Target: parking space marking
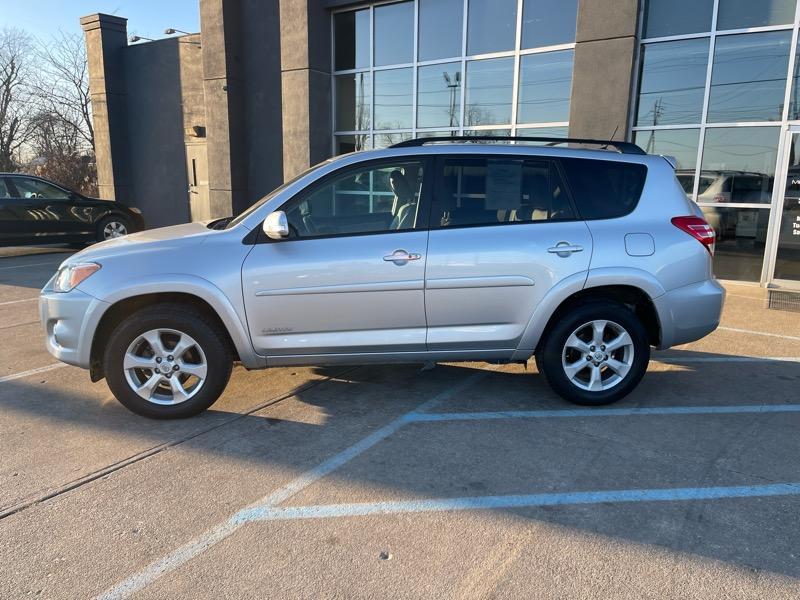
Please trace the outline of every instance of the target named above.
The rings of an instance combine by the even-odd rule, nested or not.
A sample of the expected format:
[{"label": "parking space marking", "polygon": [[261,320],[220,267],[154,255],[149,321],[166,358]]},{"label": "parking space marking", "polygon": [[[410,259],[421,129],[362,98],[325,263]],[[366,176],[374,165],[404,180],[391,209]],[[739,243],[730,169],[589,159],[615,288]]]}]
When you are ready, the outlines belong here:
[{"label": "parking space marking", "polygon": [[462,391],[493,371],[489,369],[479,371],[441,392],[409,412],[402,415],[358,442],[347,448],[268,495],[258,502],[237,512],[227,520],[207,531],[198,537],[109,589],[95,598],[106,600],[126,598],[154,582],[163,575],[175,569],[204,552],[229,536],[248,521],[242,517],[253,511],[266,511],[287,500],[302,490],[328,475],[351,460],[390,436],[409,422],[410,418],[419,411],[426,410]]},{"label": "parking space marking", "polygon": [[11,381],[37,374],[46,372],[60,368],[66,367],[70,365],[63,363],[57,363],[36,368],[1,377],[0,378],[0,383]]},{"label": "parking space marking", "polygon": [[639,408],[596,408],[552,410],[474,412],[452,413],[415,413],[409,416],[408,422],[466,421],[512,419],[580,418],[595,417],[644,416],[685,415],[795,413],[800,412],[800,405],[792,404],[777,405],[707,406],[694,407],[690,406]]},{"label": "parking space marking", "polygon": [[718,328],[719,330],[764,336],[790,340],[796,341],[800,341],[800,337],[788,335],[771,333],[745,329],[729,327],[725,326],[719,326]]},{"label": "parking space marking", "polygon": [[[40,262],[38,263],[31,263],[18,265],[8,266],[0,266],[0,270],[6,270],[24,268],[39,266],[57,266],[50,262]],[[59,261],[59,263],[63,261]]]},{"label": "parking space marking", "polygon": [[10,301],[0,302],[0,306],[10,305],[15,304],[34,301],[39,299],[39,297],[31,297],[33,298],[28,298],[17,300]]},{"label": "parking space marking", "polygon": [[485,496],[440,499],[286,507],[275,507],[253,511],[243,516],[248,522],[263,521],[332,518],[410,513],[520,508],[524,507],[644,502],[689,501],[800,495],[800,482],[746,486],[618,490],[552,493],[525,495]]},{"label": "parking space marking", "polygon": [[655,362],[675,364],[690,363],[713,363],[736,362],[800,362],[800,357],[772,357],[750,356],[732,356],[683,357],[657,357],[651,358],[651,362]]}]

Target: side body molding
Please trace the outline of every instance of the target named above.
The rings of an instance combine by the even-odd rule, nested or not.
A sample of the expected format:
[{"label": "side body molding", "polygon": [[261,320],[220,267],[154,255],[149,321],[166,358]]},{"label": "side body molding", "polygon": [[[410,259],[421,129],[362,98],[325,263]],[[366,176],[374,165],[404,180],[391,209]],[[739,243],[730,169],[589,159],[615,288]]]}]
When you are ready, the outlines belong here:
[{"label": "side body molding", "polygon": [[[204,278],[183,274],[160,274],[153,276],[148,276],[124,281],[125,284],[102,298],[103,303],[99,307],[103,312],[119,301],[136,296],[159,293],[184,293],[196,296],[209,304],[219,317],[231,338],[243,365],[250,369],[266,367],[266,359],[255,352],[250,339],[244,314],[240,315],[234,307],[234,303],[220,288]],[[96,316],[96,324],[100,319],[102,313]]]},{"label": "side body molding", "polygon": [[643,291],[652,299],[657,298],[667,292],[658,280],[651,274],[640,269],[625,267],[606,268],[592,269],[575,274],[565,279],[552,289],[546,295],[535,309],[517,348],[511,360],[527,360],[533,353],[549,320],[561,304],[572,295],[584,289],[603,286],[622,285],[639,288]]}]

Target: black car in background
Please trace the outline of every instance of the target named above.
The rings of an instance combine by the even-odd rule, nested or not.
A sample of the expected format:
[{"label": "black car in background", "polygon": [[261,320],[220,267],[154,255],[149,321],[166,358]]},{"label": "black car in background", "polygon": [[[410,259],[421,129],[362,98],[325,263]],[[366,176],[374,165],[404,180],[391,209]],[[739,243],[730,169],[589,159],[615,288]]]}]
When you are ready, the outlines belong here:
[{"label": "black car in background", "polygon": [[113,201],[89,198],[47,180],[31,175],[12,173],[0,173],[0,246],[10,246],[34,244],[67,243],[75,246],[113,238],[144,229],[144,221],[139,210]]}]

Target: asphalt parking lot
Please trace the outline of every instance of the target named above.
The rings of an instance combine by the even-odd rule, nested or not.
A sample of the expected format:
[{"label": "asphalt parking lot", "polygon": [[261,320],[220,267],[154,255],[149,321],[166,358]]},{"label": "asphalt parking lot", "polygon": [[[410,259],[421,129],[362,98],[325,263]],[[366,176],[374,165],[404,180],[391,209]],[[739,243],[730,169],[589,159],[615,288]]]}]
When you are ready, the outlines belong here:
[{"label": "asphalt parking lot", "polygon": [[417,365],[325,369],[290,368],[248,373],[238,366],[222,399],[204,415],[184,421],[154,422],[129,413],[113,399],[104,382],[90,383],[87,372],[58,364],[45,352],[35,296],[67,253],[4,253],[0,268],[0,597],[300,598],[798,598],[800,590],[800,313],[765,310],[762,289],[731,284],[721,329],[700,342],[654,354],[648,374],[634,394],[608,409],[578,409],[553,395],[531,365],[443,364],[425,372]]}]

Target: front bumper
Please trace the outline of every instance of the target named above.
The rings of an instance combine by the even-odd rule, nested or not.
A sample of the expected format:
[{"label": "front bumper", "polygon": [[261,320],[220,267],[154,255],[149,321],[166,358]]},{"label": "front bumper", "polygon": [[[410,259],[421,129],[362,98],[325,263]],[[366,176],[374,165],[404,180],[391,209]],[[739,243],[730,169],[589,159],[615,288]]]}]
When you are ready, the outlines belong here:
[{"label": "front bumper", "polygon": [[57,359],[68,364],[89,369],[91,348],[95,331],[101,316],[109,305],[77,289],[64,293],[58,293],[46,288],[41,293],[39,301],[40,319],[45,331],[47,350]]},{"label": "front bumper", "polygon": [[726,293],[724,289],[714,278],[672,290],[653,300],[661,323],[661,341],[658,348],[662,349],[698,340],[715,330],[719,326]]}]

